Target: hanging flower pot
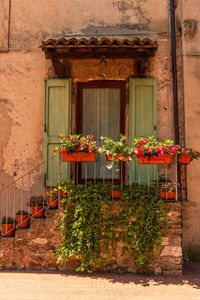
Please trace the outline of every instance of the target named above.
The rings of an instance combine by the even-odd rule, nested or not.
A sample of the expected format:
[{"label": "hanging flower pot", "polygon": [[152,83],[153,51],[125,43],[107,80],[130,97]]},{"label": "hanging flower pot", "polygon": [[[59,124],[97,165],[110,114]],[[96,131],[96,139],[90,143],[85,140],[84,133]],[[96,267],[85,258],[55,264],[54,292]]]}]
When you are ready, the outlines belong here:
[{"label": "hanging flower pot", "polygon": [[122,154],[118,153],[114,156],[111,154],[109,154],[106,156],[108,161],[112,161],[114,158],[119,161],[129,161],[130,159],[129,160],[129,155],[127,154]]},{"label": "hanging flower pot", "polygon": [[47,198],[49,208],[53,209],[57,209],[58,207],[58,199],[54,197],[51,197]]},{"label": "hanging flower pot", "polygon": [[189,164],[191,162],[192,158],[192,154],[179,154],[179,163],[184,164]]},{"label": "hanging flower pot", "polygon": [[138,158],[139,162],[139,164],[170,164],[172,163],[173,155],[174,154],[164,154],[164,156],[160,157],[159,156],[145,157],[143,156]]},{"label": "hanging flower pot", "polygon": [[109,193],[111,198],[114,199],[120,199],[121,194],[120,191],[114,190],[110,190],[108,191]]},{"label": "hanging flower pot", "polygon": [[17,212],[16,216],[18,228],[29,228],[30,222],[30,217],[27,211],[21,211],[21,210]]},{"label": "hanging flower pot", "polygon": [[172,191],[161,191],[160,194],[161,199],[166,200],[175,200],[176,198],[176,192]]},{"label": "hanging flower pot", "polygon": [[13,218],[9,217],[3,217],[2,220],[2,236],[5,237],[9,237],[14,236],[15,232],[15,228]]},{"label": "hanging flower pot", "polygon": [[96,153],[93,153],[79,152],[77,153],[72,153],[66,154],[68,153],[62,153],[63,160],[66,162],[94,162],[96,159]]}]

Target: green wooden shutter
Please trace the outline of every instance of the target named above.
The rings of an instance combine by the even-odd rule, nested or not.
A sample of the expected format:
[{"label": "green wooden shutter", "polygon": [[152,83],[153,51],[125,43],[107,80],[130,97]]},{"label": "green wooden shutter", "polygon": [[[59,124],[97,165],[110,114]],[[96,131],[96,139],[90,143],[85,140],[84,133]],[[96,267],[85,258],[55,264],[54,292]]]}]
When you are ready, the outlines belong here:
[{"label": "green wooden shutter", "polygon": [[[130,145],[134,137],[144,137],[153,136],[157,137],[157,80],[148,78],[130,78],[130,84],[129,121],[129,135]],[[148,165],[141,165],[140,170],[140,177],[141,183],[148,183]],[[136,159],[136,162],[132,164],[132,182],[138,182],[139,172],[138,162]],[[155,165],[151,165],[149,168],[150,181],[155,180],[156,178],[157,167]]]},{"label": "green wooden shutter", "polygon": [[[44,162],[48,162],[45,164],[46,186],[55,185],[58,180],[59,170],[59,166],[58,157],[51,159],[52,156],[54,156],[53,150],[55,146],[59,144],[58,134],[62,132],[62,133],[69,134],[71,133],[71,83],[70,79],[45,79],[45,90],[44,113],[44,123],[43,146],[43,156]],[[61,172],[61,178],[65,180],[67,179],[68,163],[62,163]]]}]

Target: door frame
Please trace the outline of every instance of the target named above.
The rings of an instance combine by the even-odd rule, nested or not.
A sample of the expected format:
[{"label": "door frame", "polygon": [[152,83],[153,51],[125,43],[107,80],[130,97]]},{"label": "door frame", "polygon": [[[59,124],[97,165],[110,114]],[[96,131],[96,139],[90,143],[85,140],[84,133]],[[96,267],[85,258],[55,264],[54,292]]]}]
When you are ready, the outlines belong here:
[{"label": "door frame", "polygon": [[[77,82],[77,88],[76,109],[76,133],[78,134],[82,134],[82,121],[83,99],[83,89],[86,88],[120,88],[120,134],[126,135],[125,134],[125,120],[126,120],[125,116],[126,110],[125,111],[126,105],[126,81],[118,80],[103,80],[99,81],[95,80],[96,81],[82,82]],[[124,182],[125,176],[125,168],[124,163],[120,164],[120,175],[121,173],[121,164],[122,166],[122,179]],[[81,180],[81,164],[79,164],[79,169],[78,174],[79,172],[78,181],[83,183],[84,179]],[[119,183],[119,180],[114,180],[115,183]],[[102,181],[102,179],[95,179],[98,181]],[[110,179],[104,180],[107,181],[111,181]]]}]

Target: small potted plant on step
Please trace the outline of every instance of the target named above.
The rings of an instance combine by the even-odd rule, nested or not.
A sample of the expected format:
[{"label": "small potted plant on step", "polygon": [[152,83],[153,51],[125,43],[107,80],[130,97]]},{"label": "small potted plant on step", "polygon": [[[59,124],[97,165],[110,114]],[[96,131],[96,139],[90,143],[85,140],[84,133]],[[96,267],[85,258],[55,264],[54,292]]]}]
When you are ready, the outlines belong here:
[{"label": "small potted plant on step", "polygon": [[32,217],[36,218],[40,218],[44,217],[45,207],[46,202],[45,199],[44,200],[42,196],[32,196],[30,199],[30,205],[32,208]]},{"label": "small potted plant on step", "polygon": [[18,228],[29,228],[30,222],[30,217],[27,211],[23,210],[18,210],[16,214],[16,216]]},{"label": "small potted plant on step", "polygon": [[49,208],[53,209],[57,209],[58,207],[58,192],[54,190],[50,190],[50,191],[46,193],[47,200]]},{"label": "small potted plant on step", "polygon": [[58,136],[61,140],[61,145],[60,147],[56,147],[53,151],[59,153],[61,153],[64,161],[69,162],[75,161],[78,162],[92,162],[96,160],[96,155],[98,151],[98,147],[96,146],[96,142],[92,139],[94,139],[93,135],[82,136],[80,135],[72,135],[66,136],[63,134],[59,134]]},{"label": "small potted plant on step", "polygon": [[187,165],[188,164],[193,160],[195,159],[198,160],[200,156],[200,153],[197,151],[190,148],[185,148],[181,146],[180,145],[177,152],[178,154],[179,163]]},{"label": "small potted plant on step", "polygon": [[163,184],[160,187],[160,195],[161,199],[166,200],[175,200],[176,198],[176,189],[179,189],[177,188],[181,186],[177,183],[167,182]]},{"label": "small potted plant on step", "polygon": [[14,222],[13,218],[9,217],[3,217],[2,220],[2,236],[5,237],[9,237],[14,236],[15,232],[15,229]]}]

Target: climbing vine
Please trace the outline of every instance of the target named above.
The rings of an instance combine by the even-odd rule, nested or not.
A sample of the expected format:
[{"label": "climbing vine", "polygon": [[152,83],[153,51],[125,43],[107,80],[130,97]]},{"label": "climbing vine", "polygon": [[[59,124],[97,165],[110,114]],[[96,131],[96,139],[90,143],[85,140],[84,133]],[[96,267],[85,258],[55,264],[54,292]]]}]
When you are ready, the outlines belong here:
[{"label": "climbing vine", "polygon": [[117,201],[118,205],[118,210],[112,208],[114,202],[108,192],[111,188],[111,184],[98,184],[94,185],[90,183],[86,186],[77,186],[67,183],[67,197],[62,200],[63,204],[63,213],[62,222],[60,228],[62,232],[62,242],[60,247],[57,251],[58,257],[58,263],[61,264],[67,259],[71,257],[75,258],[79,264],[77,271],[91,271],[92,266],[98,267],[99,265],[107,262],[114,252],[112,250],[116,247],[119,240],[118,234],[119,228],[122,233],[122,240],[124,245],[122,249],[122,255],[128,252],[133,258],[138,266],[139,265],[150,263],[154,257],[156,248],[161,245],[162,230],[165,225],[165,213],[163,201],[160,199],[158,190],[154,185],[150,187],[149,194],[147,186],[140,186],[140,190],[137,184],[131,186],[123,186],[121,190],[121,200]]}]

